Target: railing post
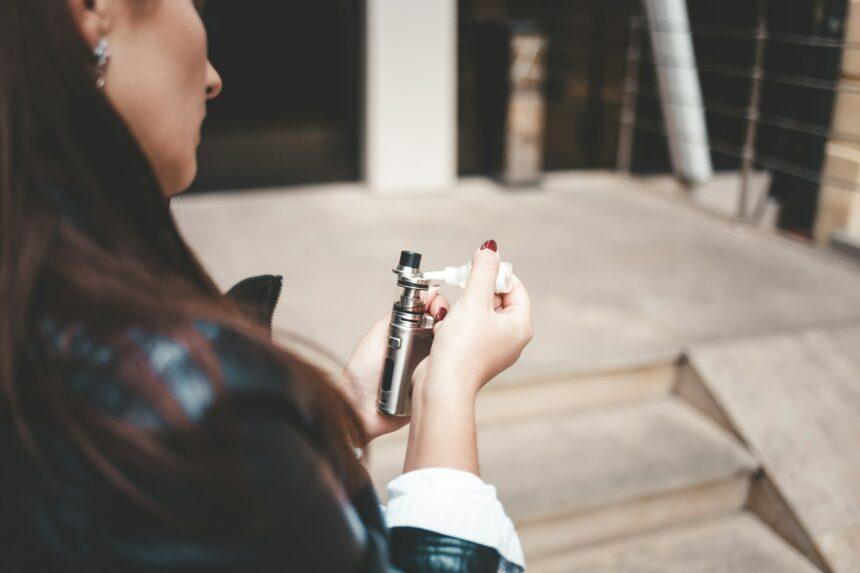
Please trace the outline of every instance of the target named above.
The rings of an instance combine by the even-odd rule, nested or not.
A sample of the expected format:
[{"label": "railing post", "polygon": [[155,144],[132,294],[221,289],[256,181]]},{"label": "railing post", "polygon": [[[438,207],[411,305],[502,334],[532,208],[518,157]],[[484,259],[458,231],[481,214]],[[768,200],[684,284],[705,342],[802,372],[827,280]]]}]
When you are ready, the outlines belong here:
[{"label": "railing post", "polygon": [[636,109],[641,57],[641,37],[642,19],[638,1],[632,1],[631,8],[624,85],[623,89],[616,163],[618,172],[629,174],[631,170],[632,158],[632,149],[634,140],[636,121]]},{"label": "railing post", "polygon": [[747,205],[750,189],[750,182],[754,165],[757,130],[760,114],[761,87],[764,74],[764,58],[768,32],[766,19],[767,13],[766,0],[758,0],[758,21],[756,33],[756,44],[754,64],[752,74],[749,103],[746,114],[746,133],[742,153],[741,184],[737,208],[737,219],[742,222],[748,219]]}]

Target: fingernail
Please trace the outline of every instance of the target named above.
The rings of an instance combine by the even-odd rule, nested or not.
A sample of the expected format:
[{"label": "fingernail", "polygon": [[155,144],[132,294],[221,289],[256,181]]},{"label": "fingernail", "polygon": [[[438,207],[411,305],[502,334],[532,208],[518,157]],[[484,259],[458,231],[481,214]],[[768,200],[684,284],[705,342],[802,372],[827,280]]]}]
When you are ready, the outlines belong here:
[{"label": "fingernail", "polygon": [[439,321],[443,320],[447,314],[447,308],[443,307],[438,310],[436,317],[436,320]]},{"label": "fingernail", "polygon": [[481,250],[486,249],[492,250],[493,252],[497,252],[497,244],[495,240],[490,239],[490,240],[485,241],[481,246]]}]

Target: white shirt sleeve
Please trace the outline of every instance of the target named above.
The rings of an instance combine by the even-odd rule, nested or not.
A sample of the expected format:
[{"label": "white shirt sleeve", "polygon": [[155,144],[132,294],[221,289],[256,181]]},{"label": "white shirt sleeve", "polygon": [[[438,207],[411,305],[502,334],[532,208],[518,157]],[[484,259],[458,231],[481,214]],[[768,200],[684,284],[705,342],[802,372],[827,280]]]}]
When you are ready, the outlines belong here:
[{"label": "white shirt sleeve", "polygon": [[525,569],[525,562],[519,539],[514,527],[497,497],[495,488],[469,472],[447,468],[428,468],[408,472],[392,480],[387,487],[389,503],[383,511],[389,528],[401,526],[420,528],[494,548],[501,554],[500,571],[507,573],[522,573]]}]

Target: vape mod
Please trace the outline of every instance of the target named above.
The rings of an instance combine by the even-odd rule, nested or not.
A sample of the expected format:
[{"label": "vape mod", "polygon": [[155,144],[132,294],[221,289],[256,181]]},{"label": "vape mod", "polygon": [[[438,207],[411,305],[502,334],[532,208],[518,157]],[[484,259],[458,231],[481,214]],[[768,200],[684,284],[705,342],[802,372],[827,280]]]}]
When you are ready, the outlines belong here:
[{"label": "vape mod", "polygon": [[417,365],[429,355],[433,339],[434,318],[425,312],[426,293],[430,282],[422,277],[420,270],[421,254],[410,251],[401,251],[399,265],[393,271],[397,276],[397,286],[403,289],[399,299],[394,302],[389,328],[388,345],[379,387],[378,409],[383,413],[396,416],[408,416],[411,410],[412,376]]}]

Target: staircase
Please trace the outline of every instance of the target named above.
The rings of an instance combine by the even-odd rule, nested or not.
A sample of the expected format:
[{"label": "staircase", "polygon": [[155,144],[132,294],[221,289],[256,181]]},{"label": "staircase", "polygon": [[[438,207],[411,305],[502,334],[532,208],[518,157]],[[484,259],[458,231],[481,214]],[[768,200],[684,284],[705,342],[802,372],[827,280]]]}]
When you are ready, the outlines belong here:
[{"label": "staircase", "polygon": [[[810,562],[745,508],[750,485],[756,478],[758,463],[733,435],[675,393],[677,373],[674,363],[627,372],[574,379],[490,386],[479,399],[478,412],[482,478],[496,487],[510,517],[516,522],[530,572],[617,571],[801,572],[817,570]],[[378,440],[371,452],[369,467],[384,502],[384,485],[401,472],[407,432],[401,431]]]}]

